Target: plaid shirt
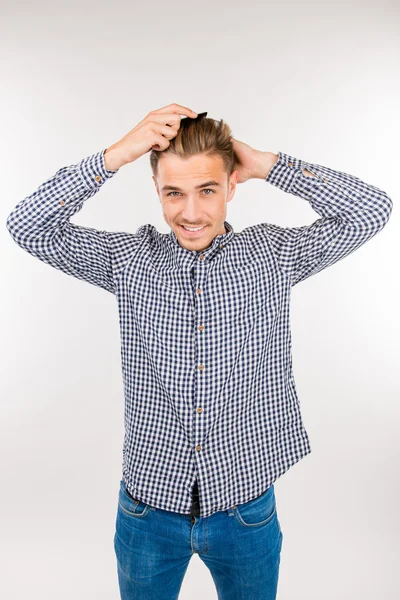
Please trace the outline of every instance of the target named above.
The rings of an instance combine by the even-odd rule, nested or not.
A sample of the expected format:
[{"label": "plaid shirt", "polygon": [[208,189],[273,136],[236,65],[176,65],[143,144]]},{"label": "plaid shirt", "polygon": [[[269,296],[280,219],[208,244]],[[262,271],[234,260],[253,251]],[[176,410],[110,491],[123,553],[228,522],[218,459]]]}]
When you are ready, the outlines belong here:
[{"label": "plaid shirt", "polygon": [[[294,464],[312,451],[303,423],[292,368],[289,314],[292,287],[350,254],[384,228],[392,212],[392,201],[385,192],[351,175],[282,153],[264,181],[309,202],[321,217],[310,225],[287,227],[262,222],[235,233],[231,224],[225,221],[226,232],[216,236],[205,251],[190,251],[180,245],[173,230],[163,235],[150,222],[139,227],[135,233],[102,231],[69,222],[71,217],[119,171],[105,170],[104,150],[58,170],[31,195],[20,201],[7,218],[7,229],[20,248],[55,268],[115,294],[119,310],[122,369],[125,403],[122,474],[129,492],[137,499],[161,509],[190,514],[194,482],[198,480],[201,518],[257,497]],[[317,176],[304,175],[303,168]]]}]

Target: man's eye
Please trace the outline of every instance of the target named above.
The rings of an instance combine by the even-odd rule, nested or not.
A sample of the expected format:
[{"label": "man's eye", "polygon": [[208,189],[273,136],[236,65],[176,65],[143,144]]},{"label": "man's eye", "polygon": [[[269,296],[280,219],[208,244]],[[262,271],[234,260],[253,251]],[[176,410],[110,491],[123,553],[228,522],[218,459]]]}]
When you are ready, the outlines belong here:
[{"label": "man's eye", "polygon": [[[207,195],[212,195],[214,192],[214,190],[207,188],[201,191],[209,191],[213,193],[211,194],[204,194]],[[168,192],[167,196],[172,196],[172,194],[179,194],[179,192],[175,191],[173,191],[169,193]]]}]

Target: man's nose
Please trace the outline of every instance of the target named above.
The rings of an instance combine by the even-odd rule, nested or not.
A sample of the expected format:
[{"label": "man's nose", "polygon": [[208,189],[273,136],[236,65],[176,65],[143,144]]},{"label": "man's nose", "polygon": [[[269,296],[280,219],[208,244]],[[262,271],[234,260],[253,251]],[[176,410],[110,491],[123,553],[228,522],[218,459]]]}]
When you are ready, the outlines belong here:
[{"label": "man's nose", "polygon": [[202,220],[202,216],[199,211],[194,202],[187,202],[183,210],[182,214],[182,218],[185,223],[199,223],[203,222]]}]

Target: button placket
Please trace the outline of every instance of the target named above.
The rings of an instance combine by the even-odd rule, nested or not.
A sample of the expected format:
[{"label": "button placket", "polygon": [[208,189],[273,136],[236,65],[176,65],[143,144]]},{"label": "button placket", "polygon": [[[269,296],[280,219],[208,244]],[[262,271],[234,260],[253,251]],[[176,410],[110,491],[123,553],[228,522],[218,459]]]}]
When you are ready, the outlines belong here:
[{"label": "button placket", "polygon": [[[202,374],[205,370],[205,364],[204,331],[205,327],[203,323],[203,304],[202,287],[206,276],[205,269],[207,262],[205,253],[201,253],[198,257],[199,268],[196,282],[195,317],[197,324],[196,348],[197,366],[197,402],[196,415],[203,416],[202,398],[203,390],[203,381],[199,378],[205,376]],[[195,447],[196,453],[201,451],[201,445],[200,441],[204,427],[204,421],[195,418],[194,423],[194,440],[198,442]],[[197,466],[197,472],[200,471],[199,466]],[[196,277],[196,270],[193,275]]]}]

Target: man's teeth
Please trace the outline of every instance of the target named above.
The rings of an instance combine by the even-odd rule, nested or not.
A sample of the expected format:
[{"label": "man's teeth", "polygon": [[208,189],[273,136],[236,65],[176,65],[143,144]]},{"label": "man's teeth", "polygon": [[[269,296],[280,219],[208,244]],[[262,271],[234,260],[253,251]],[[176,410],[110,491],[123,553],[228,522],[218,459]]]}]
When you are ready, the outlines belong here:
[{"label": "man's teeth", "polygon": [[197,231],[203,228],[203,227],[194,228],[190,228],[183,226],[186,230],[191,231]]}]

